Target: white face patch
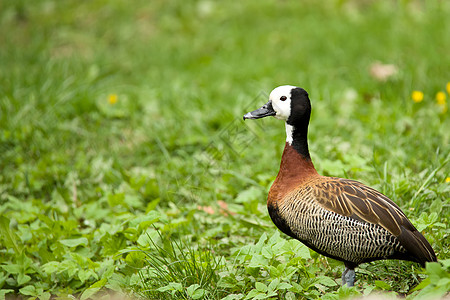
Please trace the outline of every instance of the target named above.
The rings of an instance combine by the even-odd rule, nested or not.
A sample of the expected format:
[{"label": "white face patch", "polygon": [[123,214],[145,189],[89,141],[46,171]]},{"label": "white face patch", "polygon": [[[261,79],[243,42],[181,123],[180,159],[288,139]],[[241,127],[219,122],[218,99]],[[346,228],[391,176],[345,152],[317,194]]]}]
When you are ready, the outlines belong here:
[{"label": "white face patch", "polygon": [[276,113],[275,118],[285,121],[289,118],[291,111],[291,90],[297,87],[294,86],[285,85],[284,86],[280,86],[274,89],[270,94],[269,98],[272,102],[272,106]]},{"label": "white face patch", "polygon": [[[285,86],[280,86],[274,89],[270,94],[269,98],[272,102],[273,109],[275,110],[276,114],[274,117],[281,120],[286,121],[289,117],[291,113],[291,90],[297,87],[294,86],[284,85]],[[286,123],[286,140],[289,145],[292,145],[293,139],[293,133],[294,127]]]}]

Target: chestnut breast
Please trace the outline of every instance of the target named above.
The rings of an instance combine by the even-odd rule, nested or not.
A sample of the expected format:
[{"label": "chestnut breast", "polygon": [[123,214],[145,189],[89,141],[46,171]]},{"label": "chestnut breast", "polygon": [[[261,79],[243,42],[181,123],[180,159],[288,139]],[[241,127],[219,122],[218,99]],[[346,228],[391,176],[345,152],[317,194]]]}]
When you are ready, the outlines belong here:
[{"label": "chestnut breast", "polygon": [[268,197],[268,206],[278,206],[279,203],[283,202],[287,195],[312,180],[318,179],[321,177],[315,169],[311,160],[298,153],[292,146],[286,143],[283,153],[279,172],[275,180],[270,189]]}]

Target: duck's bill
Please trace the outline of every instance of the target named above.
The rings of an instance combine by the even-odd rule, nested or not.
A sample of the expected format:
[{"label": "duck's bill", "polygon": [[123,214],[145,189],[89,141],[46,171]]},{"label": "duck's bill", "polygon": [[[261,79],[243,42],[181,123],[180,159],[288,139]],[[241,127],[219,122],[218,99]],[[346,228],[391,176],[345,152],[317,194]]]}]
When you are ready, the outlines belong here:
[{"label": "duck's bill", "polygon": [[276,113],[274,109],[273,110],[272,102],[270,101],[268,102],[260,108],[256,110],[246,113],[243,117],[244,121],[246,119],[257,119],[269,116],[274,116]]}]

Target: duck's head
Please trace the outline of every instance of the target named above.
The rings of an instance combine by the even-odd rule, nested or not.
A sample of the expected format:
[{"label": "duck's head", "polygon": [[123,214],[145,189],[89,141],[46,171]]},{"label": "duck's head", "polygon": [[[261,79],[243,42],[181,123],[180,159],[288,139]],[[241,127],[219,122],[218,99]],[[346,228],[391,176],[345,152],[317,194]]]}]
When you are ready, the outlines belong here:
[{"label": "duck's head", "polygon": [[257,119],[269,116],[285,121],[286,127],[286,142],[294,147],[299,153],[308,158],[309,158],[309,154],[307,142],[307,133],[311,110],[311,106],[308,94],[304,89],[295,86],[286,85],[275,88],[270,94],[269,101],[260,108],[244,115],[243,119]]},{"label": "duck's head", "polygon": [[270,94],[269,101],[260,108],[244,115],[243,119],[257,119],[269,116],[273,116],[278,119],[285,121],[289,125],[296,127],[306,124],[308,124],[311,110],[310,99],[309,101],[308,93],[303,89],[295,86],[286,85],[275,88]]}]

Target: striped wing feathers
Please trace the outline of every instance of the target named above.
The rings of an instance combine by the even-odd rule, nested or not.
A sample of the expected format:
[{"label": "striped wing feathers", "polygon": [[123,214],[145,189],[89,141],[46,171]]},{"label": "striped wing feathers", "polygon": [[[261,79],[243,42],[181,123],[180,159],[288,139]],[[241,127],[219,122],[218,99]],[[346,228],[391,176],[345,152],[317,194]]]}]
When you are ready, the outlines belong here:
[{"label": "striped wing feathers", "polygon": [[379,192],[359,182],[351,180],[338,178],[327,178],[327,180],[317,183],[314,189],[314,199],[323,207],[338,214],[352,218],[357,220],[380,225],[396,237],[404,248],[407,250],[406,259],[416,261],[423,266],[429,261],[437,261],[436,256],[431,246],[425,238],[412,224],[398,206],[391,200]]},{"label": "striped wing feathers", "polygon": [[328,180],[317,184],[315,190],[315,198],[318,203],[325,208],[341,215],[353,218],[357,220],[380,225],[394,235],[397,236],[402,232],[402,227],[408,230],[416,230],[398,206],[391,200],[379,192],[356,181],[337,178],[327,178]]}]

